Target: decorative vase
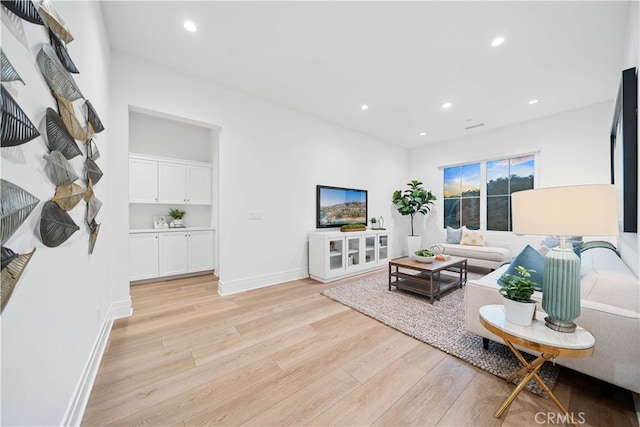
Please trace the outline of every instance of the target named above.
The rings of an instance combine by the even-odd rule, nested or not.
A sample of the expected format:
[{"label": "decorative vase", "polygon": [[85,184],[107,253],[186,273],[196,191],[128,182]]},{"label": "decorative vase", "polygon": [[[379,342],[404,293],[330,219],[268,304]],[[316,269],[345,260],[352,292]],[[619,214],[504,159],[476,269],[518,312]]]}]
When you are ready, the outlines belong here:
[{"label": "decorative vase", "polygon": [[417,259],[416,258],[415,252],[421,249],[421,236],[407,236],[408,256],[413,260]]},{"label": "decorative vase", "polygon": [[536,307],[535,302],[524,303],[522,302],[514,301],[505,297],[504,299],[505,320],[511,323],[522,326],[530,326],[532,322]]}]

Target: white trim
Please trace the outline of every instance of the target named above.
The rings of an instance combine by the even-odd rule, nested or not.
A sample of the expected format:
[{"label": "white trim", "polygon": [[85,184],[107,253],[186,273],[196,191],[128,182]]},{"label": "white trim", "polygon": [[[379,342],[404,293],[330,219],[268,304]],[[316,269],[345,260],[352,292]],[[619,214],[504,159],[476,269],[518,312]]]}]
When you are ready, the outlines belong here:
[{"label": "white trim", "polygon": [[102,358],[108,342],[114,319],[126,317],[132,315],[131,300],[126,301],[117,302],[111,304],[97,338],[92,349],[79,381],[77,385],[70,403],[60,424],[64,426],[80,426],[101,362]]},{"label": "white trim", "polygon": [[225,281],[221,278],[218,284],[218,293],[223,296],[260,288],[309,277],[309,273],[308,268],[287,271],[242,279],[229,281]]}]

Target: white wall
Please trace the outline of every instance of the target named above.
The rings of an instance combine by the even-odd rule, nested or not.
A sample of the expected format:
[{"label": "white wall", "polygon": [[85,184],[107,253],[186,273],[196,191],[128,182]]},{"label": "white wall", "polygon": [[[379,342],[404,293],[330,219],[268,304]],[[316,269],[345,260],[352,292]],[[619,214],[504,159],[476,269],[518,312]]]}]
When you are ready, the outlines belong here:
[{"label": "white wall", "polygon": [[[426,220],[422,218],[424,247],[440,242],[444,238],[442,213],[443,209],[443,166],[503,158],[515,155],[537,152],[536,187],[602,183],[610,183],[609,138],[613,105],[611,101],[507,127],[441,143],[436,146],[429,146],[410,151],[410,166],[411,176],[424,182],[438,197],[436,205]],[[511,242],[514,253],[518,253],[526,244],[540,244],[540,236],[517,236],[509,232],[491,232],[486,232],[486,239]]]},{"label": "white wall", "polygon": [[[405,150],[388,144],[197,78],[192,78],[118,52],[113,52],[111,73],[113,136],[118,141],[128,141],[128,109],[132,107],[173,115],[219,126],[219,181],[220,189],[219,224],[220,292],[224,294],[308,276],[308,233],[315,228],[315,185],[321,184],[368,189],[370,216],[391,217],[390,199],[394,188],[405,181],[408,154]],[[120,249],[127,246],[127,212],[124,208],[114,219],[118,229],[113,259],[118,264],[128,262],[128,251]],[[127,170],[127,146],[123,143],[114,147],[118,170]],[[126,272],[123,268],[116,280],[122,287],[121,296],[128,295]],[[114,195],[116,205],[127,206],[127,193]],[[117,187],[127,188],[127,177],[124,173],[118,177]],[[248,220],[251,212],[260,213],[263,220]]]},{"label": "white wall", "polygon": [[[107,130],[97,135],[96,141],[102,156],[97,162],[106,175],[95,187],[95,194],[104,204],[97,218],[102,226],[93,255],[88,255],[88,230],[84,224],[85,204],[81,203],[69,213],[80,228],[68,241],[56,248],[45,247],[36,236],[42,205],[53,196],[55,189],[43,172],[45,162],[42,157],[47,151],[44,135],[16,148],[2,148],[2,178],[19,185],[39,198],[41,202],[6,245],[19,253],[38,248],[2,314],[1,425],[56,425],[79,422],[89,390],[79,388],[81,384],[92,386],[82,381],[90,368],[98,368],[89,361],[100,361],[100,339],[109,328],[114,306],[107,272],[115,266],[108,257],[115,225],[109,218],[116,209],[112,202],[110,191],[115,170],[110,166],[111,155],[109,130],[113,124],[108,114],[109,92],[107,85],[110,55],[99,4],[94,2],[55,2],[54,6],[73,33],[75,40],[68,45],[69,54],[81,72],[73,77],[86,98],[92,102]],[[3,83],[31,119],[45,136],[44,119],[46,107],[56,108],[56,104],[37,67],[35,57],[43,43],[50,43],[45,28],[19,20],[24,30],[24,40],[15,37],[2,22],[2,48],[27,84]],[[71,161],[77,173],[82,171],[82,161],[79,156]],[[128,307],[128,295],[122,294],[123,306]]]}]

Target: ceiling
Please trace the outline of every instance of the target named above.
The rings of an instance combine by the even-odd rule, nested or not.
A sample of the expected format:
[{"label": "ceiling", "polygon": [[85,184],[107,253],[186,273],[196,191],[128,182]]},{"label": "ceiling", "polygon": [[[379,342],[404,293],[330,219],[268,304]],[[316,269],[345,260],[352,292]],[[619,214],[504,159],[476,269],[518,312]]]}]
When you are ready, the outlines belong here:
[{"label": "ceiling", "polygon": [[[111,48],[274,102],[402,147],[411,148],[481,132],[615,98],[622,60],[627,3],[578,1],[560,2],[432,2],[326,2],[104,1],[102,6]],[[194,20],[199,31],[190,34],[183,27],[184,19]],[[496,36],[503,36],[506,42],[494,48],[490,45]],[[448,110],[440,107],[445,101],[454,104]]]}]

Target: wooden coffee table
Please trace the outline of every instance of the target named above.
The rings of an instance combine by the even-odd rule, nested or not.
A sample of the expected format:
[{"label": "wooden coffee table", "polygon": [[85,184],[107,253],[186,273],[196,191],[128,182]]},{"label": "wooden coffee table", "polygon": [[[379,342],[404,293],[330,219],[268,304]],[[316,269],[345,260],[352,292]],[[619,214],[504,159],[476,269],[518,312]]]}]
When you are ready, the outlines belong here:
[{"label": "wooden coffee table", "polygon": [[[435,261],[432,263],[424,263],[418,262],[407,257],[393,259],[389,263],[389,291],[394,285],[396,288],[409,291],[429,297],[432,304],[435,299],[440,299],[440,296],[447,291],[456,287],[461,287],[465,285],[467,280],[467,259],[459,257],[451,257],[451,259],[446,261]],[[447,271],[454,274],[443,274],[442,271]],[[394,282],[391,278],[395,278]]]}]

